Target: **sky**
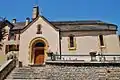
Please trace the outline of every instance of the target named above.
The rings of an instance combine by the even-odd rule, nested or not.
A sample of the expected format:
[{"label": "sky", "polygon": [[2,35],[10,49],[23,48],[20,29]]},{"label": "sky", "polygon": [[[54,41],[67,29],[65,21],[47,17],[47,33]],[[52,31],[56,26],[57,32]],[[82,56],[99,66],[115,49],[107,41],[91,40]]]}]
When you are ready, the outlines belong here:
[{"label": "sky", "polygon": [[[16,18],[18,22],[21,21],[25,21],[26,17],[32,17],[32,9],[35,4],[39,5],[40,10],[42,15],[48,19],[50,21],[64,21],[83,20],[100,20],[106,22],[112,23],[117,25],[120,26],[120,0],[0,0],[0,16],[3,17],[7,17],[5,18],[11,21],[14,18]],[[120,28],[119,28],[118,28],[119,32],[118,34],[120,34]]]}]

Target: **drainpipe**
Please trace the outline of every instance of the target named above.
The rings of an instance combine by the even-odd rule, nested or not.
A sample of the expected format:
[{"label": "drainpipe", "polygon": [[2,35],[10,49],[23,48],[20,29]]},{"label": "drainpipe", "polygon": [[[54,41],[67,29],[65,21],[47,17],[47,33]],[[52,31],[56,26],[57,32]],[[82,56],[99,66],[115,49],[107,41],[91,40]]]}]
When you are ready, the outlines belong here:
[{"label": "drainpipe", "polygon": [[61,31],[59,29],[59,46],[60,58],[61,60]]}]

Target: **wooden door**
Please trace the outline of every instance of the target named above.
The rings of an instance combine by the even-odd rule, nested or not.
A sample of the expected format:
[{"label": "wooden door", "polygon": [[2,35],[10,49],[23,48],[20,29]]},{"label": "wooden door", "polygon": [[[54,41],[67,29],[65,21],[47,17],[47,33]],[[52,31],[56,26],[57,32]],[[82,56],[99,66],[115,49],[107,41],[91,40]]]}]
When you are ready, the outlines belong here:
[{"label": "wooden door", "polygon": [[34,63],[37,64],[43,64],[44,62],[44,49],[35,49],[35,58]]}]

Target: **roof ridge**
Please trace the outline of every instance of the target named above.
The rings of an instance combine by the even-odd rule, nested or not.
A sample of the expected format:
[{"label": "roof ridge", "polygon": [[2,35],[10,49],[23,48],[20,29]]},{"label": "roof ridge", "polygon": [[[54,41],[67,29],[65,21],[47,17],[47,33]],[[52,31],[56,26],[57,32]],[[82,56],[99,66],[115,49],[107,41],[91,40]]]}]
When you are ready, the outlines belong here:
[{"label": "roof ridge", "polygon": [[91,21],[96,22],[104,22],[100,20],[67,20],[65,21],[49,21],[52,22],[90,22],[88,21],[93,22]]}]

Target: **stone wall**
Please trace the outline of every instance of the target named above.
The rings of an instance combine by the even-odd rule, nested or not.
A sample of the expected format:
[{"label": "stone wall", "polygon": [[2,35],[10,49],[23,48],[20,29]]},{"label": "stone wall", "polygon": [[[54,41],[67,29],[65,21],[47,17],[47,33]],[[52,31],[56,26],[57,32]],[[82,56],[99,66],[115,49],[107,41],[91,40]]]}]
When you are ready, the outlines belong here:
[{"label": "stone wall", "polygon": [[120,80],[120,75],[119,77],[120,73],[120,67],[106,66],[94,67],[96,66],[82,66],[84,67],[80,66],[70,66],[60,65],[62,66],[58,65],[60,66],[54,65],[47,65],[46,67],[48,68],[46,74],[49,76],[45,79],[56,80]]},{"label": "stone wall", "polygon": [[8,74],[9,73],[14,69],[16,65],[16,61],[14,59],[10,59],[12,60],[9,60],[4,64],[0,67],[0,80],[3,80]]}]

